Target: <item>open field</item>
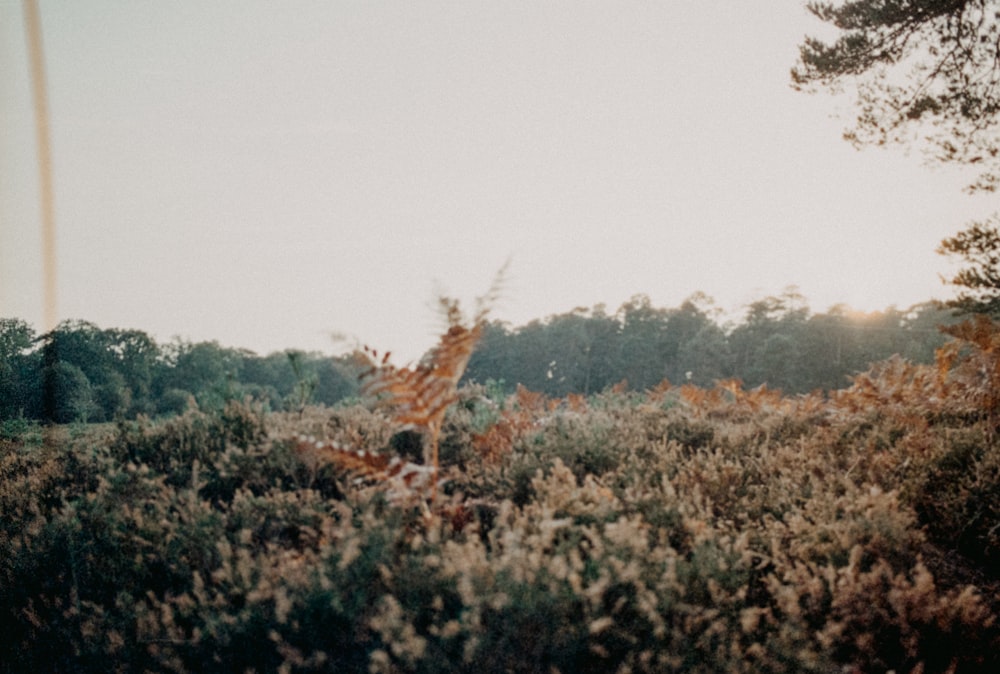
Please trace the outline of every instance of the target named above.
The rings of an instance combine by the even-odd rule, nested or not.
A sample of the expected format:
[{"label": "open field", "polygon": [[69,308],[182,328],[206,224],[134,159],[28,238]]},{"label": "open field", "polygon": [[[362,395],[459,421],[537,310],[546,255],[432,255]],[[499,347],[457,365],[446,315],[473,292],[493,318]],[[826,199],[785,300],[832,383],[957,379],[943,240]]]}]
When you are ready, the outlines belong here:
[{"label": "open field", "polygon": [[686,387],[550,399],[525,391],[497,400],[481,387],[465,387],[448,411],[440,436],[441,491],[431,504],[423,491],[348,467],[295,437],[308,434],[355,450],[408,452],[407,435],[376,407],[307,408],[302,414],[265,413],[251,403],[234,401],[216,413],[193,410],[173,419],[51,430],[32,427],[0,444],[0,611],[6,627],[0,640],[2,671],[363,671],[390,672],[775,671],[997,672],[1000,661],[1000,461],[994,422],[956,364],[950,372],[891,360],[856,380],[853,387],[828,399],[744,390],[731,381],[710,389]]}]

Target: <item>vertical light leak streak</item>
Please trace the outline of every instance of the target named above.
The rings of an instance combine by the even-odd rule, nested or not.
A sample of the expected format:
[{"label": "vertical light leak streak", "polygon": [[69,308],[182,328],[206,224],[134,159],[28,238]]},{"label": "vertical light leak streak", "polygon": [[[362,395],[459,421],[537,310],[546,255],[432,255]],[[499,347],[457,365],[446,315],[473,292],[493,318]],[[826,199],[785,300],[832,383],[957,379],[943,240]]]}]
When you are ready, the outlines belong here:
[{"label": "vertical light leak streak", "polygon": [[41,223],[44,318],[44,332],[52,331],[57,323],[57,296],[55,219],[48,106],[40,16],[36,0],[23,0],[33,95],[39,172]]}]

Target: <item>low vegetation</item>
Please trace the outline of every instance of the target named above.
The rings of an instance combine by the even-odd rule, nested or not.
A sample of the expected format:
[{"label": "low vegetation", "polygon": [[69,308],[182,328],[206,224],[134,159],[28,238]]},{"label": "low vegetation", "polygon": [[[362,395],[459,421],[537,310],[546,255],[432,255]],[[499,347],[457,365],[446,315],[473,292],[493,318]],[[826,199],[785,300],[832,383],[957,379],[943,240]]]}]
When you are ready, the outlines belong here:
[{"label": "low vegetation", "polygon": [[26,422],[4,429],[0,446],[0,671],[697,672],[1000,672],[1000,460],[997,439],[1000,374],[997,325],[979,318],[957,329],[933,366],[885,360],[836,394],[787,396],[764,387],[748,390],[732,379],[708,388],[664,385],[641,393],[621,388],[556,398],[522,389],[510,396],[495,387],[466,385],[455,391],[435,433],[438,493],[348,460],[390,454],[421,466],[426,430],[374,398],[350,405],[273,412],[250,400],[207,411],[191,408],[175,418],[44,428]]}]

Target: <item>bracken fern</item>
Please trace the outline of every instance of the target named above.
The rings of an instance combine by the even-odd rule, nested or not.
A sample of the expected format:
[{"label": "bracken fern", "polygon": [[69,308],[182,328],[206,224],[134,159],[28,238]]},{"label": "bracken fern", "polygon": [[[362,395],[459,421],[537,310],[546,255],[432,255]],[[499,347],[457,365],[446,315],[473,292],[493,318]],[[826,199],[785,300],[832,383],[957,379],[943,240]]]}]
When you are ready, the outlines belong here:
[{"label": "bracken fern", "polygon": [[[430,487],[430,503],[435,501],[438,487],[440,434],[447,409],[458,399],[457,389],[473,351],[485,328],[490,310],[498,298],[506,269],[506,264],[497,274],[488,292],[476,300],[476,310],[470,321],[463,313],[456,299],[439,297],[439,304],[447,325],[436,346],[415,366],[395,366],[390,361],[391,352],[380,355],[378,351],[367,346],[356,355],[364,368],[361,376],[363,393],[375,397],[379,404],[389,409],[394,422],[423,433],[424,468],[382,456],[356,451],[336,445],[317,445],[318,455],[345,470],[379,480],[394,480],[408,489]],[[299,440],[299,447],[307,450],[310,440]]]}]

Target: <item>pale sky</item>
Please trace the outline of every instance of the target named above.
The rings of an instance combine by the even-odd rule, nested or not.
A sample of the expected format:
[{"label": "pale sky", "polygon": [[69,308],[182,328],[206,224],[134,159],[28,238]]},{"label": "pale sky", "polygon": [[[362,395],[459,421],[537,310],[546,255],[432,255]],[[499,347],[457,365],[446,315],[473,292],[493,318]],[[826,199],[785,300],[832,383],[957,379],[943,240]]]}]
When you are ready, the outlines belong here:
[{"label": "pale sky", "polygon": [[[612,311],[634,294],[646,293],[656,306],[673,307],[698,290],[709,294],[726,312],[795,284],[816,312],[842,301],[862,311],[906,306],[951,294],[938,278],[950,268],[934,250],[941,239],[996,210],[997,197],[962,194],[973,171],[926,168],[917,152],[852,148],[840,138],[852,110],[847,101],[791,91],[788,75],[803,35],[823,32],[797,0],[664,0],[660,2],[451,2],[39,0],[46,58],[54,162],[60,319],[81,317],[102,327],[141,328],[163,342],[174,336],[267,352],[291,347],[337,352],[329,333],[341,332],[412,358],[433,344],[439,322],[432,305],[440,292],[470,300],[489,286],[495,272],[510,258],[508,281],[494,316],[515,324],[602,302]],[[21,1],[0,0],[0,316],[24,318],[42,331],[42,276],[36,152]]]}]

